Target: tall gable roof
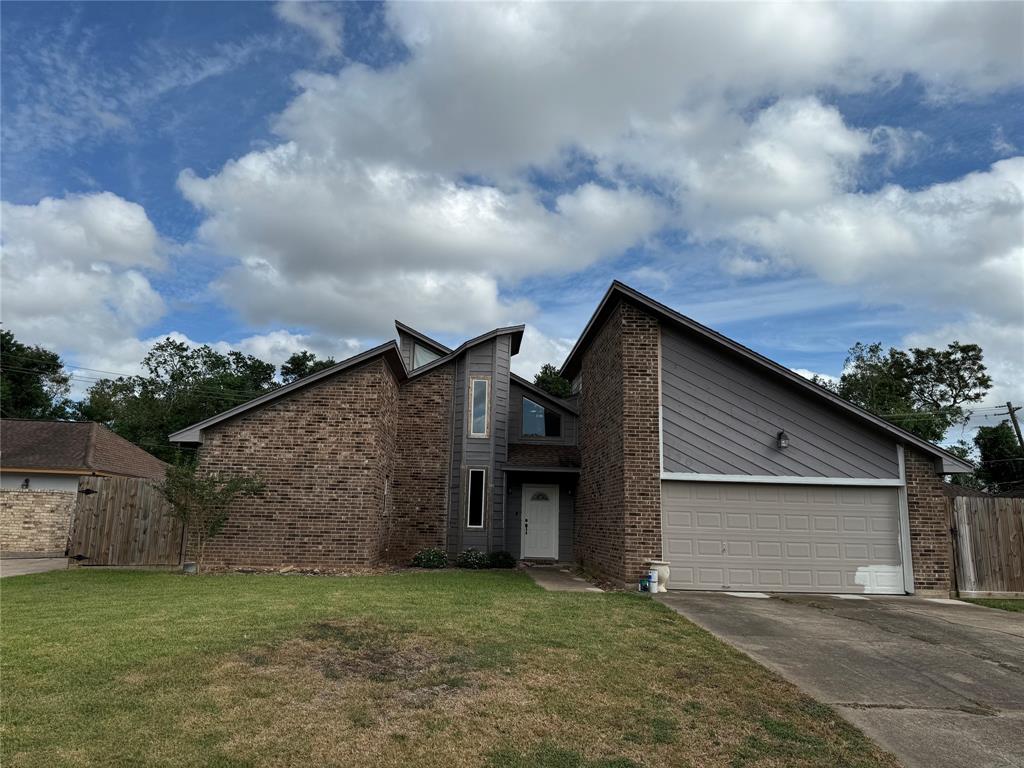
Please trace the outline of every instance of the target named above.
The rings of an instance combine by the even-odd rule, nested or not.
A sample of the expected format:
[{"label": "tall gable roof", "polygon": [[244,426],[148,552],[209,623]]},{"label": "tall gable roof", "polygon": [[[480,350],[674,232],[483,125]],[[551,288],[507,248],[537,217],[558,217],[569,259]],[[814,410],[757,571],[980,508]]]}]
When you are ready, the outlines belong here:
[{"label": "tall gable roof", "polygon": [[945,472],[969,472],[974,468],[962,459],[846,400],[785,367],[729,338],[618,281],[613,281],[561,368],[561,375],[572,380],[580,370],[583,353],[619,302],[626,301],[657,317],[660,321],[688,331],[726,352],[744,359],[767,374],[782,379],[796,389],[827,401],[833,406],[891,435],[900,442],[913,446],[941,461]]},{"label": "tall gable roof", "polygon": [[163,477],[166,467],[165,463],[100,424],[93,422],[71,422],[4,419],[0,424],[0,462],[5,470],[12,469],[89,474],[99,473],[158,479]]}]

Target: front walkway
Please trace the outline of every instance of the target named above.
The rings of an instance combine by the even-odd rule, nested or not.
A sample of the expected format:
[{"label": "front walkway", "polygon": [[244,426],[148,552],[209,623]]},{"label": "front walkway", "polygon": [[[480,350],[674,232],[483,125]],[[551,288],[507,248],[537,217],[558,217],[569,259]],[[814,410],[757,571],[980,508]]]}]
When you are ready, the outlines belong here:
[{"label": "front walkway", "polygon": [[591,592],[603,592],[600,588],[594,586],[585,579],[579,576],[569,567],[556,565],[531,566],[524,566],[523,568],[539,586],[548,591]]},{"label": "front walkway", "polygon": [[763,599],[704,592],[672,592],[657,599],[836,709],[909,768],[1024,767],[1024,615],[979,607],[957,601],[936,601],[907,597],[843,599],[826,595],[776,595]]},{"label": "front walkway", "polygon": [[57,558],[6,558],[0,559],[0,578],[46,572],[56,570],[62,570],[67,568],[67,559],[63,557]]}]

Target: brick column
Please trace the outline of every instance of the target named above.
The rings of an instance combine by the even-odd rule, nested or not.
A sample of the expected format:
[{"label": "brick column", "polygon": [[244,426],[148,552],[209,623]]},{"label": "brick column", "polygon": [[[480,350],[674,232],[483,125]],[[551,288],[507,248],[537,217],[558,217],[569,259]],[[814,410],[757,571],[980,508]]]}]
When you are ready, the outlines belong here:
[{"label": "brick column", "polygon": [[947,596],[951,589],[951,548],[946,508],[946,499],[943,493],[941,476],[937,473],[934,459],[907,448],[905,452],[905,462],[911,550],[915,589],[919,593],[940,593]]},{"label": "brick column", "polygon": [[574,552],[584,566],[613,581],[621,583],[636,581],[644,570],[646,561],[661,557],[660,464],[660,384],[659,377],[660,331],[656,318],[623,301],[613,311],[584,354],[581,367],[580,434],[581,474],[576,506]]}]

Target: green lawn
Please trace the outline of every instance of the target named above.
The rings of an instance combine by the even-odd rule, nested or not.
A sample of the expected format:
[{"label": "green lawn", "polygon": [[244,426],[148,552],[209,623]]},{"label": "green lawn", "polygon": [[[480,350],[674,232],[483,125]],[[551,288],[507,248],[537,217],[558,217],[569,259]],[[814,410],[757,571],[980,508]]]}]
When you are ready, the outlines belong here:
[{"label": "green lawn", "polygon": [[436,572],[346,578],[242,575],[187,577],[178,574],[73,570],[2,580],[2,763],[8,766],[281,766],[298,765],[523,768],[632,768],[636,766],[896,766],[895,761],[826,708],[675,614],[638,594],[542,593],[525,575],[509,572]]},{"label": "green lawn", "polygon": [[991,608],[1014,612],[1024,612],[1024,599],[983,598],[964,598],[964,601]]}]

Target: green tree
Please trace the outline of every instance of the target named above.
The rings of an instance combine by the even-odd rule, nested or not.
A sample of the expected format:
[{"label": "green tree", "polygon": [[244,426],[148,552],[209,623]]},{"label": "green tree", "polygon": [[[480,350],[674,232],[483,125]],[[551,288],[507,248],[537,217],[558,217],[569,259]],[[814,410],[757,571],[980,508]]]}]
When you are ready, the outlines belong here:
[{"label": "green tree", "polygon": [[336,361],[331,357],[320,360],[317,355],[307,350],[302,350],[291,355],[281,366],[281,376],[284,383],[288,383],[335,365]]},{"label": "green tree", "polygon": [[560,375],[557,367],[549,363],[543,365],[539,373],[535,375],[534,384],[549,393],[557,397],[565,398],[571,396],[571,383]]},{"label": "green tree", "polygon": [[40,346],[28,346],[16,340],[12,332],[3,329],[0,333],[0,415],[6,418],[45,419],[59,419],[68,418],[69,408],[70,377],[64,369],[63,363],[57,354]]},{"label": "green tree", "polygon": [[1004,420],[996,426],[981,426],[974,437],[974,443],[980,456],[979,467],[976,474],[988,490],[995,493],[1001,493],[1024,490],[1024,449],[1019,444],[1015,432],[1008,421]]},{"label": "green tree", "polygon": [[932,348],[912,348],[906,351],[893,348],[885,350],[880,343],[865,344],[859,342],[850,349],[841,378],[837,384],[817,381],[846,399],[927,440],[939,441],[952,425],[966,422],[965,405],[979,401],[991,387],[991,379],[986,372],[982,350],[978,345],[953,342],[943,351]]},{"label": "green tree", "polygon": [[229,517],[231,503],[237,498],[260,494],[265,486],[258,479],[251,477],[199,473],[195,461],[186,461],[169,467],[160,490],[169,503],[175,516],[182,521],[190,541],[195,541],[197,569],[202,569],[206,543],[221,533]]},{"label": "green tree", "polygon": [[174,461],[179,450],[166,440],[169,434],[249,400],[276,387],[274,365],[236,351],[221,354],[208,346],[192,347],[169,337],[154,345],[142,362],[146,374],[99,381],[90,388],[79,408],[80,417],[105,423],[115,432],[164,460]]}]

